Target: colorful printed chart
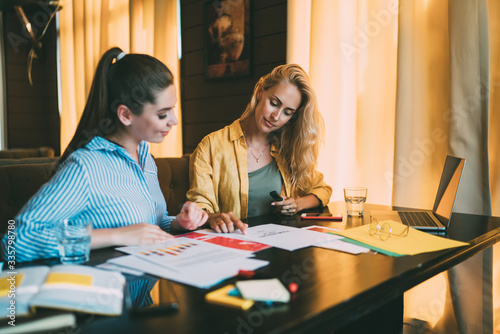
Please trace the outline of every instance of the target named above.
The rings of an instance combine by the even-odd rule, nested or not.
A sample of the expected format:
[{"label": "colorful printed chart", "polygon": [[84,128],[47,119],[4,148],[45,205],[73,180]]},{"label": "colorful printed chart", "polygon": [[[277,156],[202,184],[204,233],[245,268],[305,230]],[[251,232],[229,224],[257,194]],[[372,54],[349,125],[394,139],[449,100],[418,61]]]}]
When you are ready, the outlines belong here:
[{"label": "colorful printed chart", "polygon": [[224,247],[199,240],[182,237],[177,237],[166,243],[153,245],[132,246],[116,248],[117,250],[143,259],[176,271],[182,271],[197,270],[202,267],[209,266],[228,260],[250,256],[248,252],[230,248]]},{"label": "colorful printed chart", "polygon": [[185,251],[192,247],[198,246],[194,243],[190,242],[191,243],[183,243],[178,245],[166,246],[162,248],[150,249],[143,251],[139,252],[143,255],[148,256],[176,256],[180,255]]},{"label": "colorful printed chart", "polygon": [[270,248],[271,246],[256,242],[243,240],[232,238],[211,235],[202,233],[195,232],[191,232],[186,234],[181,235],[181,237],[184,237],[198,240],[230,248],[246,251],[253,252],[257,252],[264,249]]}]

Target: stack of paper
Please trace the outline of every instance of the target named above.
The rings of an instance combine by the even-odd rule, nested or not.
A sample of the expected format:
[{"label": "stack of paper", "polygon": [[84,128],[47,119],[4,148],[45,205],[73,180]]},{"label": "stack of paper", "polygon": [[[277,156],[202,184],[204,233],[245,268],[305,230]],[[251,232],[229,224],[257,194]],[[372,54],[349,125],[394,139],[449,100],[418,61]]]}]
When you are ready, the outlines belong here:
[{"label": "stack of paper", "polygon": [[193,232],[181,235],[180,237],[190,238],[222,246],[240,250],[247,251],[252,253],[260,251],[266,249],[270,248],[271,246],[257,242],[246,240],[239,238],[232,238],[233,233],[225,234],[227,233],[222,234],[206,233],[206,231],[215,231],[206,229],[205,233]]},{"label": "stack of paper", "polygon": [[193,239],[180,237],[163,244],[123,247],[116,249],[131,255],[108,260],[108,262],[121,267],[130,268],[175,281],[201,288],[208,288],[223,280],[237,275],[239,270],[255,270],[268,264],[268,261],[259,260],[250,258],[253,254],[249,252],[217,245]]},{"label": "stack of paper", "polygon": [[224,238],[239,239],[248,241],[251,240],[260,244],[266,244],[275,247],[291,251],[302,248],[312,246],[336,250],[352,254],[366,253],[371,249],[356,245],[342,240],[346,238],[331,234],[339,229],[335,229],[318,226],[310,226],[300,229],[292,227],[273,224],[266,224],[257,226],[247,229],[247,233],[245,236],[238,230],[232,233],[218,234],[215,231],[208,229],[198,231],[198,234],[216,235],[220,235],[220,239]]},{"label": "stack of paper", "polygon": [[468,245],[468,243],[457,241],[436,236],[420,231],[416,229],[410,228],[408,235],[404,237],[396,236],[401,233],[406,226],[396,221],[384,221],[379,224],[387,223],[391,224],[392,234],[387,240],[381,240],[378,235],[370,236],[369,229],[369,225],[364,225],[354,228],[346,230],[333,232],[339,235],[347,237],[346,241],[351,241],[360,242],[367,245],[384,251],[389,255],[393,254],[398,255],[412,255],[429,252]]},{"label": "stack of paper", "polygon": [[[290,251],[312,246],[325,242],[328,242],[341,239],[341,237],[329,234],[286,226],[274,224],[266,224],[247,228],[245,236],[238,230],[232,233],[222,234],[219,236],[235,238],[252,241],[278,248]],[[200,230],[199,233],[213,234],[217,232],[211,230]]]},{"label": "stack of paper", "polygon": [[253,253],[270,247],[274,247],[290,251],[312,246],[333,249],[356,254],[368,251],[367,248],[341,242],[342,237],[327,233],[319,227],[315,229],[300,229],[288,226],[273,224],[265,224],[248,228],[244,236],[239,229],[232,233],[217,234],[214,230],[201,230],[183,235],[163,244],[125,247],[116,249],[131,255],[109,260],[108,263],[122,268],[132,268],[137,271],[143,272],[201,288],[208,288],[223,280],[237,275],[240,270],[255,270],[268,264],[268,261],[252,259]]},{"label": "stack of paper", "polygon": [[[348,242],[344,241],[345,238],[338,237],[340,238],[335,240],[330,241],[322,242],[315,244],[316,247],[325,248],[339,251],[347,253],[354,254],[366,253],[370,251],[369,248],[358,245]],[[334,233],[340,230],[326,227],[313,225],[313,226],[304,227],[303,229],[305,229],[323,233]]]}]

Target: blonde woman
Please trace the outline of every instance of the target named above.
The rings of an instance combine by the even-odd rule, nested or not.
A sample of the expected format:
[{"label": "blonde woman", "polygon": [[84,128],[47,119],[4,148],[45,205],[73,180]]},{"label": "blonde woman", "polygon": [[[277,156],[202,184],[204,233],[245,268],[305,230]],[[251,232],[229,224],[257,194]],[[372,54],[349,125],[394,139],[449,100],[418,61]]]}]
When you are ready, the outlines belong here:
[{"label": "blonde woman", "polygon": [[[323,120],[318,110],[316,98],[307,75],[301,67],[295,64],[277,66],[272,72],[262,77],[255,86],[252,98],[241,117],[230,125],[205,137],[193,153],[190,160],[190,189],[187,194],[188,200],[195,202],[210,214],[208,221],[211,228],[220,233],[233,232],[236,227],[244,232],[247,226],[239,219],[269,214],[276,210],[284,215],[292,215],[304,209],[328,205],[332,191],[331,187],[323,181],[323,175],[316,170],[318,151],[324,128]],[[272,190],[281,193],[282,201],[274,201],[269,194]]]}]

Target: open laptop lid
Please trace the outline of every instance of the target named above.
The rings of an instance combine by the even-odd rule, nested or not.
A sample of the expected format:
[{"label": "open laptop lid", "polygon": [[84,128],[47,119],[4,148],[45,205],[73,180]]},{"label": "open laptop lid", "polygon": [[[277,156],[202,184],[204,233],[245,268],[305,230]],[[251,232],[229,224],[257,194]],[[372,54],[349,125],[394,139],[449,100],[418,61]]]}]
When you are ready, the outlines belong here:
[{"label": "open laptop lid", "polygon": [[441,222],[444,226],[448,226],[449,224],[458,190],[465,163],[465,159],[447,155],[445,163],[433,209],[435,215]]}]

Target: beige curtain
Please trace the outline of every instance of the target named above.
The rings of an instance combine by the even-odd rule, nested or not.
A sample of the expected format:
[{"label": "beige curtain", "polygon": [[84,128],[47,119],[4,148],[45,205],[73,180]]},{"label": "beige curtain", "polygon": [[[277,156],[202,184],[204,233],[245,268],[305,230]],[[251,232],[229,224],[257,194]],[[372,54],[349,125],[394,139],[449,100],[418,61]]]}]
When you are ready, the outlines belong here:
[{"label": "beige curtain", "polygon": [[[499,86],[499,2],[495,0],[288,0],[288,15],[287,62],[295,62],[307,69],[316,90],[327,129],[324,148],[318,166],[334,189],[333,200],[341,200],[343,186],[368,186],[368,202],[381,204],[425,208],[431,208],[446,154],[466,157],[467,164],[456,208],[460,212],[500,215],[499,144],[499,113],[500,93],[494,89]],[[482,326],[480,332],[490,330],[491,322],[473,318],[477,313],[468,314],[459,302],[453,305],[461,323],[451,323],[448,316],[451,297],[448,282],[452,282],[451,294],[468,284],[482,284],[485,291],[491,290],[491,251],[461,266],[467,270],[456,269],[433,278],[405,295],[405,315],[427,321],[440,332],[451,328],[462,331],[469,326]],[[488,314],[488,301],[481,300],[473,303],[471,298],[471,306],[477,305]],[[498,291],[494,291],[494,310],[500,310]],[[493,282],[498,282],[499,268],[493,266]],[[470,275],[471,270],[480,274],[485,273],[485,277]]]},{"label": "beige curtain", "polygon": [[[83,0],[79,1],[65,1],[63,9],[59,14],[60,26],[60,54],[61,68],[59,73],[61,90],[60,106],[61,120],[61,152],[65,149],[73,135],[84,107],[96,66],[102,54],[108,49],[115,46],[122,48],[125,52],[144,53],[154,56],[161,60],[171,69],[176,79],[176,86],[179,87],[179,62],[177,56],[177,15],[176,0]],[[162,144],[151,144],[151,152],[155,157],[182,156],[182,141],[180,103],[177,104],[177,115],[179,122]],[[180,101],[180,95],[178,90],[178,101]]]},{"label": "beige curtain", "polygon": [[397,51],[397,32],[398,22],[397,7],[385,0],[355,1],[307,0],[288,1],[289,21],[287,48],[287,62],[300,64],[308,71],[319,100],[320,110],[325,120],[326,130],[325,144],[320,155],[319,168],[325,175],[325,179],[334,189],[332,200],[343,200],[342,188],[348,186],[368,186],[368,201],[381,204],[390,204],[392,199],[392,174],[394,155],[394,136],[396,89]]},{"label": "beige curtain", "polygon": [[490,183],[492,199],[492,205],[493,215],[500,216],[500,175],[498,166],[500,166],[500,132],[497,130],[500,129],[500,1],[488,0],[489,28],[490,32],[489,36],[490,46],[490,126],[489,141],[490,145],[489,149],[490,167]]},{"label": "beige curtain", "polygon": [[[490,176],[490,182],[492,201],[492,211],[494,216],[500,216],[500,177],[498,165],[500,167],[500,130],[500,97],[500,1],[488,0],[488,8],[490,32],[489,36],[490,46],[490,126],[489,140]],[[494,328],[498,331],[500,323],[500,246],[496,245],[493,250],[493,281],[492,279],[493,291]]]}]

